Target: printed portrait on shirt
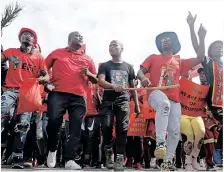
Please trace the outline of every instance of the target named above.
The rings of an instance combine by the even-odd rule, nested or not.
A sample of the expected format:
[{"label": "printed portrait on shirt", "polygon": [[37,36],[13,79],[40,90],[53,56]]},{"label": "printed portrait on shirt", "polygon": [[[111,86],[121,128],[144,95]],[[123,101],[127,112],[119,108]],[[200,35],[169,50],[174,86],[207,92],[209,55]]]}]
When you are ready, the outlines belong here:
[{"label": "printed portrait on shirt", "polygon": [[158,86],[167,86],[174,85],[176,72],[176,68],[175,63],[174,65],[171,61],[171,63],[167,65],[163,65],[163,67],[161,69],[161,73],[159,82]]},{"label": "printed portrait on shirt", "polygon": [[113,70],[109,71],[111,72],[111,83],[117,86],[128,87],[128,76],[127,71],[117,70]]}]

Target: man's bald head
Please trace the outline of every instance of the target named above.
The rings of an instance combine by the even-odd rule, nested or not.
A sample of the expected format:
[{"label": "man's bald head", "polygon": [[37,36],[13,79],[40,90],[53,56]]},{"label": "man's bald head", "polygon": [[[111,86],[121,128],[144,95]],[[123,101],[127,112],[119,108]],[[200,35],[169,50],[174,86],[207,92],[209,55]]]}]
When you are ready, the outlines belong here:
[{"label": "man's bald head", "polygon": [[123,52],[123,43],[120,41],[116,40],[112,40],[110,43],[109,48],[109,52],[110,54],[113,58],[120,57],[122,52]]},{"label": "man's bald head", "polygon": [[123,43],[121,41],[117,40],[113,40],[110,42],[110,46],[112,44],[117,44],[121,46],[123,49]]},{"label": "man's bald head", "polygon": [[76,31],[72,32],[68,35],[68,46],[72,49],[77,49],[77,50],[81,48],[83,44],[83,37],[80,32]]}]

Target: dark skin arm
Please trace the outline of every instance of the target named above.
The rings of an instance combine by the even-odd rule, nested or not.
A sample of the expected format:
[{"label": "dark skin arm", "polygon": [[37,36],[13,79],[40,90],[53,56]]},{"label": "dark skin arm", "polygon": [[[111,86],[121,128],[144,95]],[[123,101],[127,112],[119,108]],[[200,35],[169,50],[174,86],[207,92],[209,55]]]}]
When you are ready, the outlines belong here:
[{"label": "dark skin arm", "polygon": [[201,23],[201,25],[198,32],[199,40],[199,44],[198,42],[194,27],[194,26],[196,19],[197,15],[194,16],[194,18],[190,12],[187,18],[187,22],[189,26],[191,35],[191,39],[193,47],[197,55],[197,58],[193,59],[192,64],[192,68],[203,62],[205,57],[205,45],[204,41],[206,33],[207,32],[202,25]]},{"label": "dark skin arm", "polygon": [[84,73],[93,84],[94,84],[98,83],[98,79],[96,75],[91,73],[88,68],[84,67],[82,69]]},{"label": "dark skin arm", "polygon": [[44,84],[50,81],[50,77],[47,71],[44,70],[40,72],[39,82],[40,84]]},{"label": "dark skin arm", "polygon": [[6,58],[4,54],[2,52],[1,55],[1,62],[5,62],[6,60]]},{"label": "dark skin arm", "polygon": [[98,77],[98,81],[99,85],[106,89],[112,89],[115,87],[113,85],[105,80],[105,75],[104,74],[100,74]]},{"label": "dark skin arm", "polygon": [[[138,100],[137,91],[136,90],[132,90],[130,91],[132,98],[133,96],[133,98],[135,105],[135,112],[138,116],[140,113],[140,109]],[[134,81],[135,80],[131,80],[129,83],[131,88],[135,88]]]},{"label": "dark skin arm", "polygon": [[189,26],[190,29],[191,39],[194,50],[196,53],[197,54],[199,46],[199,45],[196,34],[194,26],[196,19],[197,15],[194,16],[194,18],[190,12],[189,13],[189,14],[187,18],[187,22]]},{"label": "dark skin arm", "polygon": [[203,62],[205,57],[205,44],[204,39],[205,41],[206,32],[207,32],[202,25],[201,25],[198,32],[199,38],[199,45],[197,53],[197,58],[192,59],[192,68]]},{"label": "dark skin arm", "polygon": [[145,77],[145,74],[149,72],[144,68],[142,67],[141,66],[137,74],[138,79],[140,80],[143,87],[148,87],[152,84],[151,83],[148,78]]}]

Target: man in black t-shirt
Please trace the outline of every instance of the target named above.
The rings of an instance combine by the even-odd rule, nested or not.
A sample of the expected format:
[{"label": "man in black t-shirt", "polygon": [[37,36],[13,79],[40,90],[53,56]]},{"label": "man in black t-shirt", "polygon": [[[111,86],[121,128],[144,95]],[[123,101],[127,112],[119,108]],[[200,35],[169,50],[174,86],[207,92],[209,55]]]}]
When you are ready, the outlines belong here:
[{"label": "man in black t-shirt", "polygon": [[[123,50],[123,46],[121,42],[115,40],[111,42],[109,48],[110,55],[111,55],[113,59],[100,65],[98,72],[98,81],[100,85],[104,88],[104,93],[102,103],[99,111],[99,115],[101,115],[101,124],[102,128],[103,140],[105,146],[106,160],[106,168],[110,169],[114,168],[115,171],[123,171],[124,157],[127,135],[129,120],[129,93],[123,88],[134,87],[135,74],[132,65],[131,65],[121,60],[121,54]],[[116,150],[117,158],[114,164],[114,156],[112,147],[113,143],[112,138],[112,132],[114,120],[114,115],[116,118]],[[138,115],[140,112],[136,91],[131,91],[135,104],[135,111]]]}]

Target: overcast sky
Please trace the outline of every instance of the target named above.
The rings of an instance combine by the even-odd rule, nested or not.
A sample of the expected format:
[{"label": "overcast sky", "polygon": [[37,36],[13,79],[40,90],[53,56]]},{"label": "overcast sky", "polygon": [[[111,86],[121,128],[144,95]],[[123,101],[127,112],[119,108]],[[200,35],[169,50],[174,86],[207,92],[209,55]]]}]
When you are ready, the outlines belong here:
[{"label": "overcast sky", "polygon": [[[174,1],[164,0],[103,0],[100,1],[94,0],[17,0],[22,5],[26,6],[17,19],[8,27],[3,30],[2,42],[4,49],[12,47],[19,47],[18,34],[19,30],[23,27],[28,27],[33,29],[37,32],[40,45],[42,49],[44,58],[55,49],[67,46],[67,37],[70,32],[78,30],[84,35],[84,40],[87,45],[87,54],[93,58],[97,66],[99,62],[104,62],[110,59],[108,48],[109,42],[114,39],[118,39],[124,43],[124,48],[123,59],[128,62],[134,65],[136,72],[139,66],[148,55],[158,53],[155,43],[155,37],[160,33],[166,31],[174,31],[178,34],[182,47],[180,52],[181,58],[189,58],[195,56],[191,43],[189,29],[186,20],[189,11],[198,15],[195,27],[197,31],[201,22],[207,30],[206,47],[215,40],[224,38],[224,0],[219,0],[191,1],[173,0]],[[5,0],[1,2],[1,12],[7,4],[15,0]]]}]

